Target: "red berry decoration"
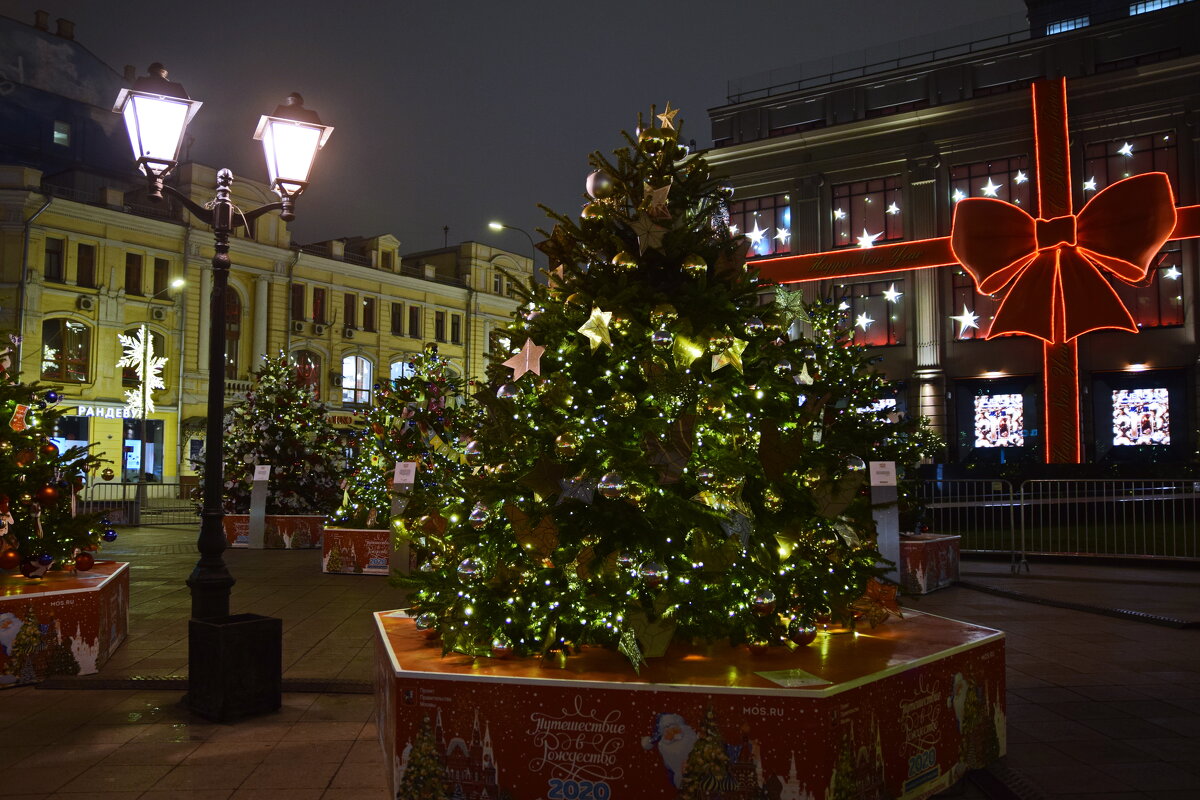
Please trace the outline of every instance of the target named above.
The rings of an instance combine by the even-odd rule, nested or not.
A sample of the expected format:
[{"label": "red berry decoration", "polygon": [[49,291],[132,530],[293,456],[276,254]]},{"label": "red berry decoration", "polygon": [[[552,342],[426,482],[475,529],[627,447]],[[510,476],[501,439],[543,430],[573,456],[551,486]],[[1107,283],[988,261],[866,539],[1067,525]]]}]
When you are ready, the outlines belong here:
[{"label": "red berry decoration", "polygon": [[79,552],[75,558],[75,568],[79,571],[88,571],[94,566],[95,562],[94,556],[87,552]]},{"label": "red berry decoration", "polygon": [[9,570],[15,570],[21,563],[21,557],[17,550],[6,550],[0,554],[0,569]]},{"label": "red berry decoration", "polygon": [[39,503],[44,506],[52,505],[58,500],[60,493],[58,489],[51,485],[47,485],[38,489],[36,493],[36,498]]}]

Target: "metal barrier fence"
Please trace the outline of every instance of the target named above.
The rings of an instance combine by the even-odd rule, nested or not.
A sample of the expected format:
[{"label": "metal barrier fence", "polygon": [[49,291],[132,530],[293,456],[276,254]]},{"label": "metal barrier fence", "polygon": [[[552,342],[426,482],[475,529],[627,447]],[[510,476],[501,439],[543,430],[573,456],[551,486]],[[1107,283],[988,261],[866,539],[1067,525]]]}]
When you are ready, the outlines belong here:
[{"label": "metal barrier fence", "polygon": [[1033,479],[1022,482],[1016,491],[1008,480],[930,480],[920,483],[919,498],[924,508],[924,518],[933,532],[961,536],[961,550],[969,552],[1011,553],[1014,569],[1028,568],[1027,554],[1135,557],[1189,560],[1200,559],[1200,482],[1193,479]]},{"label": "metal barrier fence", "polygon": [[114,525],[139,525],[144,526],[198,524],[200,515],[190,497],[191,487],[177,483],[146,482],[141,484],[135,483],[99,482],[85,487],[80,493],[78,500],[78,513],[102,513]]}]

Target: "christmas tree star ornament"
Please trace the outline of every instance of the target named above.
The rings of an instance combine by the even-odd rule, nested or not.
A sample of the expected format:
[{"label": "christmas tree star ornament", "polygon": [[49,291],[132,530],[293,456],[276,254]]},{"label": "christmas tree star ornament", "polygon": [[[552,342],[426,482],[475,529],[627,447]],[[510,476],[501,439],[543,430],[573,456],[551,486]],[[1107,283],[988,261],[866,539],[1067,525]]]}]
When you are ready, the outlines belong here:
[{"label": "christmas tree star ornament", "polygon": [[657,224],[648,214],[639,214],[638,218],[631,223],[630,227],[638,238],[640,255],[645,253],[647,249],[658,249],[661,245],[664,236],[667,232],[667,228]]},{"label": "christmas tree star ornament", "polygon": [[668,205],[668,199],[672,184],[668,183],[667,185],[657,188],[646,187],[646,195],[648,199],[648,212],[650,216],[656,219],[670,219],[672,215]]},{"label": "christmas tree star ornament", "polygon": [[559,480],[560,494],[556,506],[568,500],[576,500],[590,506],[594,500],[596,483],[583,475],[567,478]]},{"label": "christmas tree star ornament", "polygon": [[903,617],[902,611],[897,600],[897,586],[889,584],[884,584],[877,579],[873,578],[868,582],[864,595],[850,605],[850,609],[864,618],[873,628],[887,620],[890,616]]},{"label": "christmas tree star ornament", "polygon": [[728,346],[719,353],[712,357],[711,371],[715,372],[728,365],[732,365],[739,373],[743,372],[742,354],[748,345],[747,341],[736,338],[732,338]]},{"label": "christmas tree star ornament", "polygon": [[591,344],[591,351],[594,352],[603,344],[611,347],[611,341],[609,328],[612,317],[612,312],[601,311],[598,307],[593,307],[588,320],[576,330],[587,338]]},{"label": "christmas tree star ornament", "polygon": [[526,372],[531,372],[537,375],[541,376],[541,368],[540,361],[545,349],[528,338],[519,352],[502,363],[513,370],[512,380],[520,379]]},{"label": "christmas tree star ornament", "polygon": [[811,385],[814,383],[814,379],[809,371],[807,363],[804,363],[799,374],[794,377],[794,381],[799,385]]},{"label": "christmas tree star ornament", "polygon": [[674,121],[675,117],[679,113],[679,109],[672,109],[669,100],[662,114],[656,115],[662,128],[675,130]]},{"label": "christmas tree star ornament", "polygon": [[791,290],[782,286],[776,286],[774,293],[774,304],[784,318],[785,325],[789,325],[794,321],[808,322],[808,315],[805,309],[804,293]]}]

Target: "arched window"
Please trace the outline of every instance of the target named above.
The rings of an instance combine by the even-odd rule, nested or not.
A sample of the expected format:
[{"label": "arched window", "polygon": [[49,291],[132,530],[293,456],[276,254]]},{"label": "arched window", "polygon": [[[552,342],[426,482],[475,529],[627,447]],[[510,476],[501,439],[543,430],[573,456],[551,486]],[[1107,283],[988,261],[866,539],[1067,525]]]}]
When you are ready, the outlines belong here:
[{"label": "arched window", "polygon": [[390,378],[393,382],[410,377],[415,373],[415,368],[409,360],[401,360],[393,362],[390,366]]},{"label": "arched window", "polygon": [[225,362],[226,379],[234,379],[238,378],[239,364],[240,342],[242,307],[240,296],[231,288],[226,291],[226,357]]},{"label": "arched window", "polygon": [[342,358],[342,400],[344,404],[364,405],[369,403],[371,398],[372,374],[372,364],[365,357],[352,355]]},{"label": "arched window", "polygon": [[89,367],[91,328],[83,323],[60,318],[45,320],[42,327],[42,361],[41,378],[47,380],[82,383],[89,381]]},{"label": "arched window", "polygon": [[[139,385],[139,373],[136,367],[122,367],[122,387],[135,387]],[[165,352],[165,338],[157,332],[151,330],[149,332],[153,356],[163,356]],[[139,326],[123,331],[126,336],[135,337],[139,335],[141,327]]]},{"label": "arched window", "polygon": [[309,387],[316,398],[320,400],[320,377],[322,361],[321,355],[310,350],[298,350],[292,354],[292,360],[295,366],[297,381],[301,384]]}]

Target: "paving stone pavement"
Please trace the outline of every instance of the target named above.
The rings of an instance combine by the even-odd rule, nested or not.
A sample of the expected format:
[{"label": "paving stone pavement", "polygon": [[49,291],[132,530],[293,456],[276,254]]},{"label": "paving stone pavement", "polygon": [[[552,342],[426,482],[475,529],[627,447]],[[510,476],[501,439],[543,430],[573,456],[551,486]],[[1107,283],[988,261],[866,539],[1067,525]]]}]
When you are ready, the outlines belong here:
[{"label": "paving stone pavement", "polygon": [[[0,692],[0,796],[8,800],[91,798],[98,800],[364,800],[387,797],[384,766],[374,726],[373,697],[362,693],[370,683],[374,642],[370,611],[403,606],[405,596],[380,577],[321,574],[319,551],[227,551],[226,560],[236,579],[230,611],[283,618],[285,681],[326,683],[350,692],[286,692],[280,712],[231,724],[216,724],[194,717],[180,705],[180,690],[16,688]],[[958,798],[1079,798],[1164,800],[1200,797],[1200,632],[1032,601],[1139,611],[1158,617],[1200,622],[1199,571],[1032,563],[1030,572],[1013,575],[1005,562],[964,562],[963,579],[970,584],[904,600],[908,607],[1001,629],[1007,633],[1008,756],[988,774],[949,793]],[[105,556],[131,562],[130,636],[97,677],[110,680],[186,676],[186,631],[191,599],[183,582],[196,559],[194,527],[126,529]]]}]

